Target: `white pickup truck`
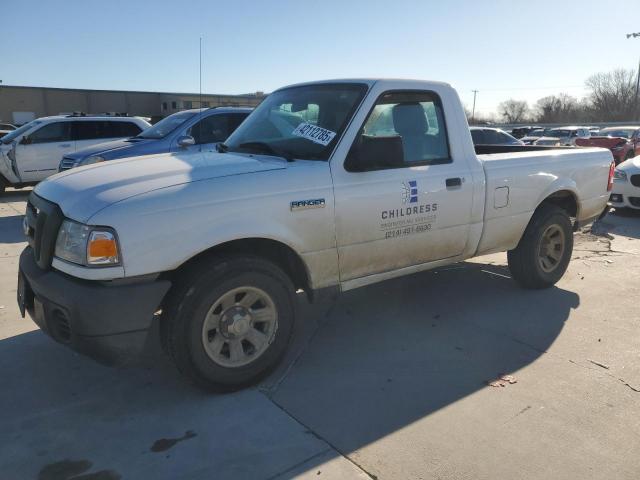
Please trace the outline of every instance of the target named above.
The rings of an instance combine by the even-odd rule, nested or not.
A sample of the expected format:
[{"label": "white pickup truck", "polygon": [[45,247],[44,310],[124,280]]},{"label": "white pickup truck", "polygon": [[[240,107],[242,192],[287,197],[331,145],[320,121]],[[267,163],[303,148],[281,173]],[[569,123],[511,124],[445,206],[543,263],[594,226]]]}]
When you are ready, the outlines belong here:
[{"label": "white pickup truck", "polygon": [[481,146],[475,151],[461,102],[451,86],[439,82],[371,79],[317,82],[287,87],[273,92],[216,152],[173,153],[113,161],[63,172],[39,184],[30,196],[23,227],[30,243],[19,258],[18,303],[54,339],[104,362],[120,365],[136,355],[144,346],[153,322],[159,322],[163,344],[180,371],[205,388],[230,391],[255,382],[277,364],[288,344],[294,325],[296,291],[304,290],[311,300],[328,287],[344,291],[492,252],[506,251],[513,278],[525,288],[546,288],[557,282],[566,270],[572,251],[574,229],[597,218],[605,209],[613,173],[612,153],[604,149],[555,149],[520,146]]}]

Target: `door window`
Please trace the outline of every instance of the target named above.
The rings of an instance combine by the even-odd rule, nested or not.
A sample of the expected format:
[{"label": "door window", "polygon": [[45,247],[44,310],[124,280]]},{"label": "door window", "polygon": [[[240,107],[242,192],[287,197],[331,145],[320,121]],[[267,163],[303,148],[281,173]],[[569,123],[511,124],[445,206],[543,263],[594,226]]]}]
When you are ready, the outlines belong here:
[{"label": "door window", "polygon": [[434,92],[392,92],[381,95],[370,113],[355,143],[373,140],[377,137],[400,137],[403,149],[403,158],[395,159],[393,164],[405,167],[419,165],[439,164],[451,162],[443,110],[439,97]]},{"label": "door window", "polygon": [[138,125],[132,122],[128,121],[120,121],[116,122],[111,122],[114,135],[114,137],[132,137],[138,135],[142,130]]},{"label": "door window", "polygon": [[72,122],[54,122],[46,125],[29,135],[32,144],[47,143],[57,143],[69,141],[71,140],[70,127]]},{"label": "door window", "polygon": [[75,121],[76,139],[79,140],[89,140],[105,138],[113,138],[114,136],[111,127],[111,123],[106,121]]},{"label": "door window", "polygon": [[195,124],[189,129],[188,134],[194,138],[196,145],[223,142],[229,135],[228,119],[226,115],[212,115],[201,120]]},{"label": "door window", "polygon": [[234,114],[231,114],[228,116],[229,120],[229,134],[233,133],[238,127],[247,117],[250,114],[246,113],[238,113]]},{"label": "door window", "polygon": [[481,145],[486,144],[484,137],[483,131],[479,129],[473,129],[475,130],[471,130],[471,134],[474,145]]},{"label": "door window", "polygon": [[489,145],[498,145],[504,143],[503,139],[495,130],[485,129],[483,131],[485,139],[485,143]]}]

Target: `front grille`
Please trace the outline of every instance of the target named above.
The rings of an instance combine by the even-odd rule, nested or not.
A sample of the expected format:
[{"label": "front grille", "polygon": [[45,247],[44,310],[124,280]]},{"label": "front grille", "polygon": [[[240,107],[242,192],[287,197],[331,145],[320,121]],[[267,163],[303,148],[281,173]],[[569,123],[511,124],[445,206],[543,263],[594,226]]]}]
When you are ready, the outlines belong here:
[{"label": "front grille", "polygon": [[632,184],[633,185],[637,187],[640,187],[640,174],[635,174],[630,177],[630,181]]},{"label": "front grille", "polygon": [[63,157],[63,158],[59,165],[59,171],[62,171],[70,169],[74,167],[75,165],[75,160],[71,158],[65,157]]},{"label": "front grille", "polygon": [[29,197],[26,210],[26,224],[25,232],[29,244],[33,250],[34,258],[39,267],[46,270],[50,267],[58,231],[63,219],[63,213],[57,205],[42,198],[32,192]]},{"label": "front grille", "polygon": [[640,207],[640,197],[628,197],[629,202],[635,207]]}]

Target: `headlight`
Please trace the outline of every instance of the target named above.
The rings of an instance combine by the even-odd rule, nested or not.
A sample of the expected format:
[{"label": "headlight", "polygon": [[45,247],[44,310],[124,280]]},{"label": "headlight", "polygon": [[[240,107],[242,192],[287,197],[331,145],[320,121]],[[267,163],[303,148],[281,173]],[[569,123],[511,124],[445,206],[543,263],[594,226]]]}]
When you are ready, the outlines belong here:
[{"label": "headlight", "polygon": [[115,231],[105,227],[91,227],[69,220],[65,220],[59,229],[55,249],[55,257],[77,264],[89,266],[111,266],[119,264],[120,258]]},{"label": "headlight", "polygon": [[627,181],[627,175],[624,171],[616,169],[614,172],[614,179]]},{"label": "headlight", "polygon": [[99,155],[93,155],[86,157],[77,164],[77,166],[83,166],[92,164],[97,163],[104,162],[105,158]]}]

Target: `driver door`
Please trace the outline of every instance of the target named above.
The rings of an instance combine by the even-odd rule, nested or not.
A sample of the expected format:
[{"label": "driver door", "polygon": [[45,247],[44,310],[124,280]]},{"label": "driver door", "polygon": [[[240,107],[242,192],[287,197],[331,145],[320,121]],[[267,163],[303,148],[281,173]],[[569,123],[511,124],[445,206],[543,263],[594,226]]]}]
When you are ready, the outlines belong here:
[{"label": "driver door", "polygon": [[[380,96],[359,133],[343,166],[333,169],[336,212],[336,229],[341,282],[420,265],[461,255],[467,243],[473,203],[473,181],[465,157],[450,147],[445,120],[445,112],[438,94],[430,91],[390,91]],[[357,146],[367,142],[387,142],[400,140],[403,148],[385,153],[385,166],[381,168]],[[358,151],[358,170],[350,167],[350,157]],[[370,148],[367,154],[375,156]]]}]

